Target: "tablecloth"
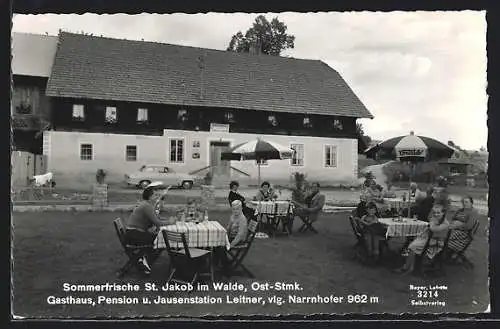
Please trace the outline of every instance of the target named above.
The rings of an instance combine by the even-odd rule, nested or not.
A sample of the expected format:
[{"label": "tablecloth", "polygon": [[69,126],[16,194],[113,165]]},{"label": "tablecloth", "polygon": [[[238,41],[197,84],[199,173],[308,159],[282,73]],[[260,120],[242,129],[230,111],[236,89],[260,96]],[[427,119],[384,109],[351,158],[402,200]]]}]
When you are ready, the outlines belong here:
[{"label": "tablecloth", "polygon": [[[167,230],[169,231],[186,233],[186,239],[187,237],[189,247],[197,248],[218,247],[223,246],[229,249],[230,243],[228,238],[226,229],[217,221],[207,221],[196,224],[192,222],[178,222],[173,225],[169,225],[161,228],[161,230]],[[159,249],[166,248],[166,247],[162,232],[160,231],[154,243],[155,248]],[[182,248],[182,243],[171,242],[170,244],[172,248]]]},{"label": "tablecloth", "polygon": [[407,237],[416,236],[426,230],[429,224],[426,222],[410,218],[402,218],[403,222],[396,221],[392,218],[379,218],[379,222],[387,226],[387,230],[386,237]]},{"label": "tablecloth", "polygon": [[251,203],[259,214],[276,215],[281,216],[285,216],[294,211],[291,202],[283,200],[277,200],[275,201],[252,201]]}]

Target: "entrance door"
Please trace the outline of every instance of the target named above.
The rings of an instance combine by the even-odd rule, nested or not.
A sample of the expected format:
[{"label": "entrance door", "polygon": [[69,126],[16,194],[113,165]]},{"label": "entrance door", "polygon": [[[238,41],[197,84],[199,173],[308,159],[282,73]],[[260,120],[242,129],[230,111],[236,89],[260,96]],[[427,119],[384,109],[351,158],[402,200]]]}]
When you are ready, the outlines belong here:
[{"label": "entrance door", "polygon": [[210,142],[210,149],[209,156],[212,174],[212,177],[219,176],[223,176],[230,177],[230,162],[221,160],[221,153],[228,150],[230,146],[229,142],[212,141],[214,142]]}]

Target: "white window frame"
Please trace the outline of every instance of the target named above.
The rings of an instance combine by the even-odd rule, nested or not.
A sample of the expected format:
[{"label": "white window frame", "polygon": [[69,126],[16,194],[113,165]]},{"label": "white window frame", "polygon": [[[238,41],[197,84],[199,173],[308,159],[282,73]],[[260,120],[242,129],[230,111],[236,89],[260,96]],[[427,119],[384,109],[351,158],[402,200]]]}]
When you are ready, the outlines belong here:
[{"label": "white window frame", "polygon": [[72,119],[75,120],[85,120],[85,106],[82,104],[73,104],[72,109]]},{"label": "white window frame", "polygon": [[[169,163],[184,164],[186,160],[186,143],[185,138],[181,137],[172,137],[167,140],[169,140],[168,145],[168,155]],[[182,141],[182,161],[179,161],[177,157],[177,151],[176,154],[176,158],[173,162],[171,157],[172,153],[172,141]],[[176,144],[176,149],[178,146],[176,142]]]},{"label": "white window frame", "polygon": [[[118,115],[117,114],[117,108],[113,106],[106,106],[105,113],[105,122],[108,123],[116,123]],[[113,112],[114,110],[114,114]]]},{"label": "white window frame", "polygon": [[[126,162],[136,162],[138,157],[138,150],[137,145],[125,145],[125,158]],[[135,149],[135,153],[134,157],[129,157],[129,152],[128,154],[129,147],[133,147]]]},{"label": "white window frame", "polygon": [[226,122],[231,123],[235,123],[235,118],[234,113],[230,111],[226,111],[224,115],[225,119]]},{"label": "white window frame", "polygon": [[178,109],[177,120],[182,121],[187,121],[188,119],[188,110],[186,109],[180,109],[179,111]]},{"label": "white window frame", "polygon": [[[294,159],[295,161],[296,159],[295,155],[299,154],[300,156],[300,153],[296,151],[294,154],[294,155],[290,161],[290,165],[296,167],[303,167],[305,164],[305,144],[303,143],[290,143],[290,148],[294,149],[292,148],[295,146],[301,146],[302,148],[302,152],[301,157],[302,163],[294,163]],[[300,161],[300,158],[299,159]]]},{"label": "white window frame", "polygon": [[312,121],[310,116],[306,115],[303,119],[303,127],[307,128],[311,128],[312,126]]},{"label": "white window frame", "polygon": [[343,124],[342,120],[338,119],[334,119],[332,124],[334,129],[337,130],[343,130],[344,128],[343,129]]},{"label": "white window frame", "polygon": [[[325,168],[337,168],[338,166],[338,146],[336,145],[329,144],[325,144],[323,148],[323,164]],[[333,154],[332,149],[335,153],[334,152],[334,157],[332,156],[330,156],[330,160],[334,160],[334,163],[327,164],[327,148],[330,148],[330,154]]]},{"label": "white window frame", "polygon": [[[149,112],[147,108],[138,108],[137,110],[137,114],[136,121],[141,123],[148,122],[149,120]],[[142,116],[141,114],[142,112]]]},{"label": "white window frame", "polygon": [[[79,146],[79,157],[81,161],[90,161],[94,160],[94,153],[93,144],[88,142],[81,142]],[[86,154],[84,158],[84,156],[83,151],[82,153],[83,147],[89,145],[90,145],[90,159]]]}]

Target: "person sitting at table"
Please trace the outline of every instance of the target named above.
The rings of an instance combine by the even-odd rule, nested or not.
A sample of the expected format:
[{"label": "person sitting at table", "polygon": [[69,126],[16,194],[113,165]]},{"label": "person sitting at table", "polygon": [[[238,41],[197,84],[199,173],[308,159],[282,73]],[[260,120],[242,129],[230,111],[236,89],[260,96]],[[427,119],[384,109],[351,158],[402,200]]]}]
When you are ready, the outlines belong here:
[{"label": "person sitting at table", "polygon": [[204,211],[199,207],[198,206],[195,199],[193,198],[189,198],[185,207],[184,208],[185,219],[191,221],[199,222],[203,219]]},{"label": "person sitting at table", "polygon": [[469,238],[467,232],[471,230],[477,222],[478,215],[477,211],[473,206],[473,200],[472,196],[462,197],[462,208],[456,211],[453,215],[451,219],[450,228],[452,231],[449,238],[448,244],[448,248],[452,251],[458,252],[462,249]]},{"label": "person sitting at table", "polygon": [[418,202],[423,199],[427,196],[427,193],[419,189],[418,184],[414,182],[412,182],[410,186],[410,199],[413,200],[415,201],[413,202]]},{"label": "person sitting at table", "polygon": [[254,197],[254,201],[270,201],[274,200],[278,198],[278,196],[275,192],[271,187],[270,183],[266,181],[264,181],[261,185],[261,187],[257,193]]},{"label": "person sitting at table", "polygon": [[435,201],[434,195],[435,195],[433,187],[429,187],[427,191],[426,192],[426,197],[422,199],[421,199],[414,205],[412,209],[412,213],[416,215],[418,220],[429,222],[429,215],[431,211]]},{"label": "person sitting at table", "polygon": [[366,204],[373,202],[378,206],[382,207],[383,203],[383,198],[381,193],[375,181],[371,179],[370,183],[370,187],[363,190],[360,196],[360,201],[356,209],[356,217],[360,218],[367,214]]},{"label": "person sitting at table", "polygon": [[231,181],[229,185],[230,190],[229,193],[228,197],[229,205],[231,206],[233,202],[233,201],[238,200],[242,202],[243,210],[243,212],[248,220],[254,218],[254,213],[255,211],[251,208],[247,206],[245,197],[244,197],[238,192],[239,184],[237,181]]},{"label": "person sitting at table", "polygon": [[413,272],[415,264],[416,255],[422,255],[425,247],[428,244],[425,256],[432,260],[444,247],[444,242],[448,233],[449,227],[449,223],[446,219],[446,209],[447,207],[445,203],[438,202],[434,204],[430,215],[428,228],[414,239],[408,246],[408,256],[406,257],[405,264],[400,268],[396,270],[397,273],[404,274]]},{"label": "person sitting at table", "polygon": [[310,194],[305,198],[305,204],[302,204],[295,201],[291,201],[296,207],[294,212],[296,216],[300,217],[303,219],[308,217],[310,222],[312,223],[318,220],[325,203],[325,195],[320,193],[320,185],[317,181],[311,185]]},{"label": "person sitting at table", "polygon": [[380,242],[385,240],[386,229],[379,221],[379,216],[376,204],[374,202],[370,202],[367,206],[367,214],[362,217],[359,221],[362,229],[365,233],[366,240],[369,258],[375,263],[378,263],[380,259]]},{"label": "person sitting at table", "polygon": [[[125,239],[127,240],[127,244],[136,245],[152,245],[161,227],[172,223],[171,222],[159,217],[156,213],[154,208],[156,203],[163,195],[157,187],[152,186],[145,188],[142,194],[142,200],[133,211],[132,213],[126,222],[126,228]],[[149,274],[151,270],[150,263],[154,262],[158,255],[152,249],[145,252],[139,259],[139,261],[143,268],[145,273]]]}]

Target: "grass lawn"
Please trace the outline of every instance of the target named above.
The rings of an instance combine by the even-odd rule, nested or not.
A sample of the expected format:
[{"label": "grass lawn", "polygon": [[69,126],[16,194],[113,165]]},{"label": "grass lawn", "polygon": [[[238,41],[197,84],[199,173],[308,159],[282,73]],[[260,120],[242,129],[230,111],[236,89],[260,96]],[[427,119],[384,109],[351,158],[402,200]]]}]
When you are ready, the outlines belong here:
[{"label": "grass lawn", "polygon": [[[168,274],[168,257],[165,252],[153,267],[153,272],[147,279],[134,272],[122,279],[117,279],[115,273],[126,259],[113,229],[112,220],[119,214],[115,213],[15,213],[13,217],[14,231],[14,255],[13,280],[14,292],[13,313],[19,316],[32,317],[113,317],[156,316],[247,315],[359,313],[386,312],[397,313],[483,312],[489,303],[487,261],[488,244],[485,234],[487,218],[481,217],[481,227],[469,253],[476,266],[472,271],[449,265],[445,277],[428,279],[411,276],[400,276],[392,272],[390,268],[400,265],[398,260],[392,261],[391,266],[365,267],[352,258],[354,239],[345,214],[325,214],[315,227],[321,232],[317,235],[296,233],[292,238],[280,237],[256,240],[245,262],[259,282],[296,282],[301,285],[302,291],[278,292],[251,292],[250,285],[254,280],[235,276],[233,280],[246,284],[249,296],[285,296],[292,294],[307,296],[325,295],[346,296],[350,294],[363,294],[378,297],[378,303],[354,304],[343,303],[335,304],[285,304],[281,306],[270,303],[263,305],[240,304],[196,305],[143,305],[98,305],[93,307],[84,305],[48,305],[46,301],[48,296],[94,297],[99,293],[63,292],[62,283],[81,284],[127,283],[162,282]],[[409,284],[418,285],[435,284],[448,286],[448,290],[443,292],[438,300],[446,302],[446,307],[421,307],[409,306],[409,301],[414,298],[409,290]],[[138,293],[103,292],[105,296],[153,297],[159,294],[163,296],[187,296],[187,294],[162,292],[152,293],[142,291]],[[211,212],[210,217],[225,224],[228,213]],[[223,296],[227,293],[209,291],[210,296]]]}]

